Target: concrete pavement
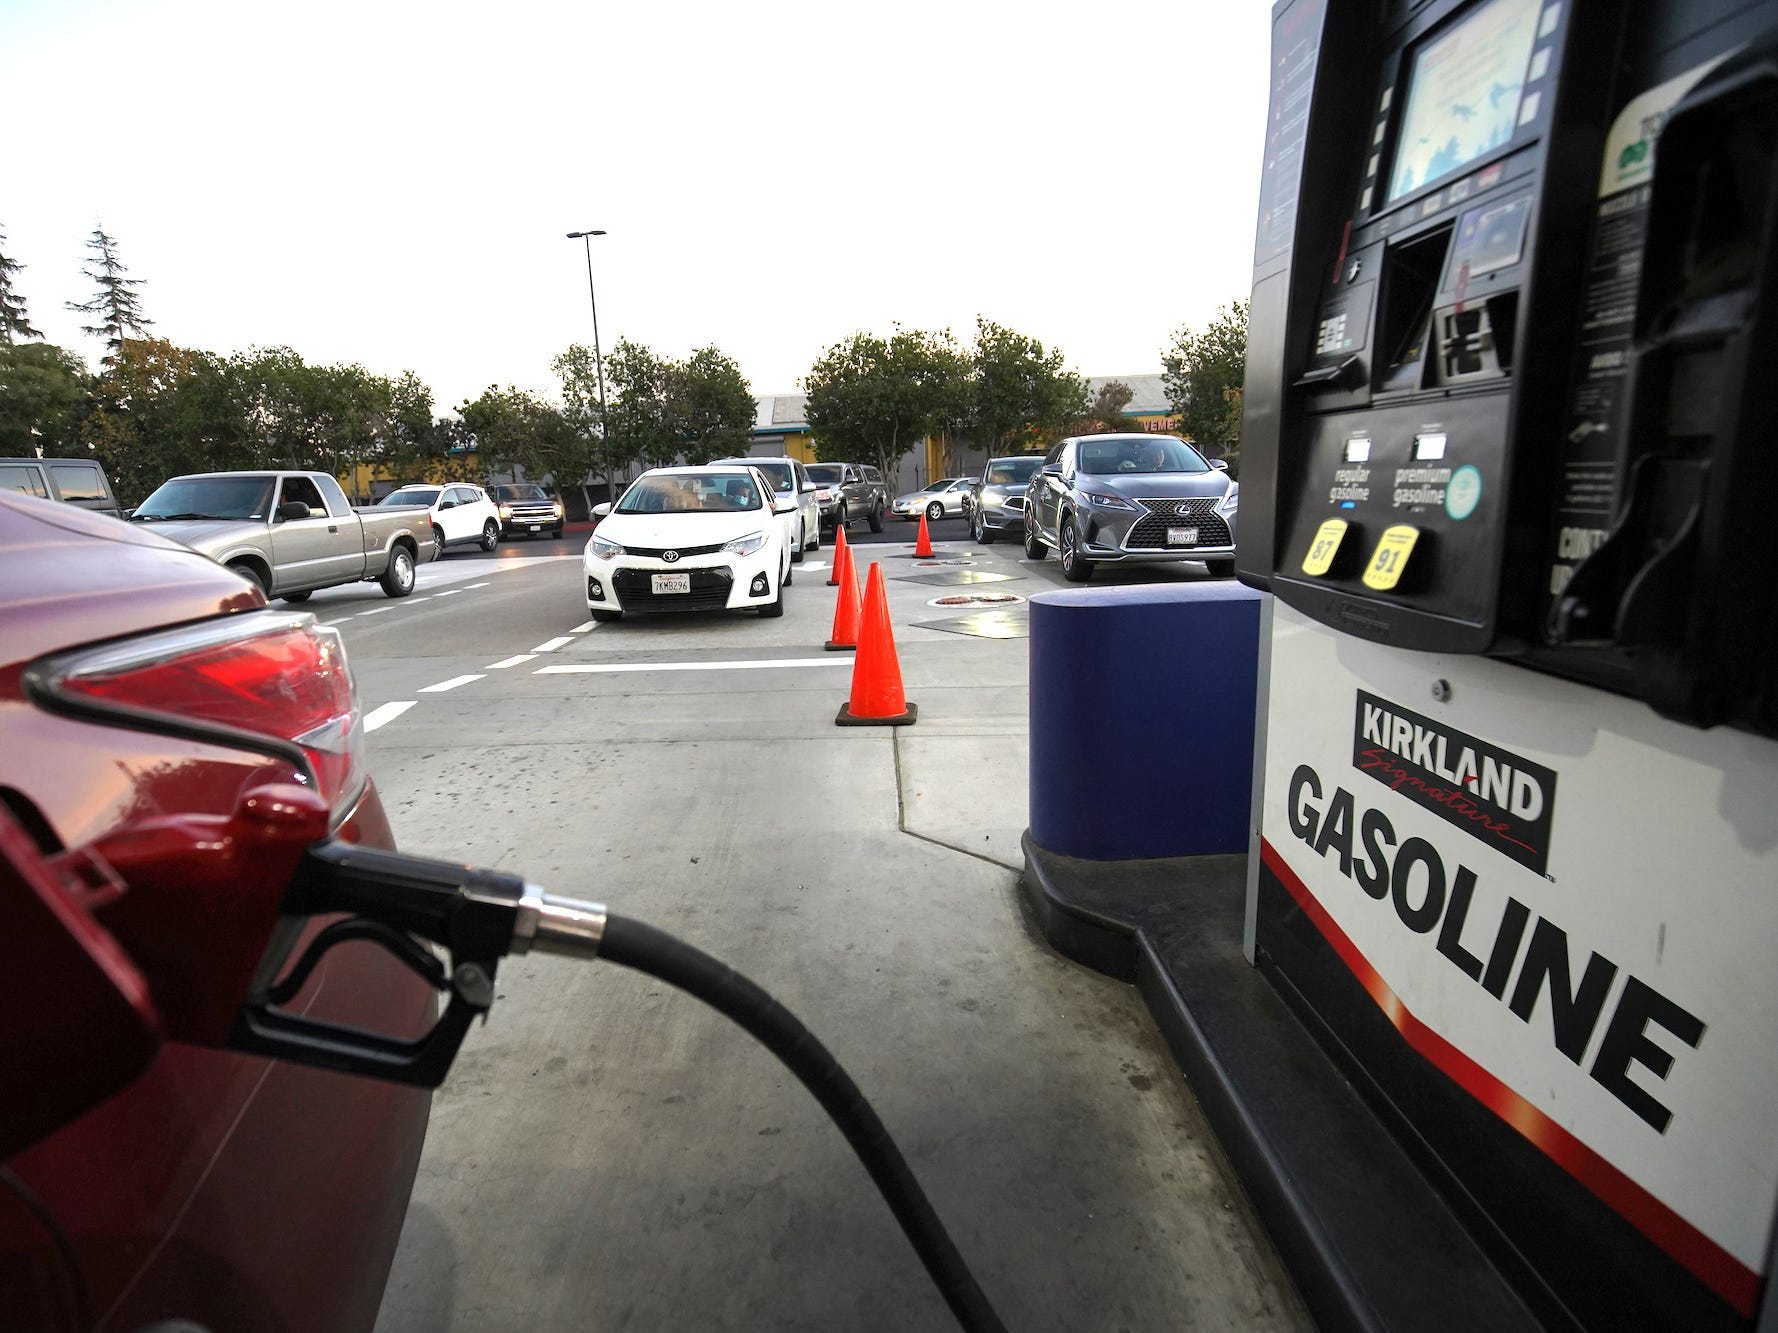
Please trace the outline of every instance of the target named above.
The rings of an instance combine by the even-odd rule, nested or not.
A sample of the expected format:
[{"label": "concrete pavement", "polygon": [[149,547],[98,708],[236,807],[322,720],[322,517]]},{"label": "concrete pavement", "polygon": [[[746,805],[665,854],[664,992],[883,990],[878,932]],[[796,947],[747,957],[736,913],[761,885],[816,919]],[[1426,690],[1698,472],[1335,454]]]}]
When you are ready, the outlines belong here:
[{"label": "concrete pavement", "polygon": [[[1308,1328],[1307,1317],[1134,991],[1054,956],[1027,925],[1015,885],[1025,813],[1025,639],[978,639],[914,626],[949,614],[926,603],[956,589],[901,581],[920,570],[892,544],[868,549],[884,562],[904,681],[921,719],[909,729],[834,727],[848,666],[725,666],[844,657],[820,652],[833,615],[824,548],[801,567],[778,622],[738,613],[585,627],[576,563],[548,558],[543,545],[521,554],[446,559],[422,570],[425,603],[318,594],[311,609],[342,627],[368,709],[411,703],[370,736],[371,762],[403,848],[494,865],[670,930],[750,975],[808,1023],[871,1097],[1011,1329]],[[378,1329],[945,1329],[948,1314],[848,1147],[799,1085],[736,1027],[664,985],[608,965],[515,958],[499,974],[500,1000],[442,1089]],[[1057,565],[1030,566],[1014,546],[950,543],[938,552],[1007,579],[980,587],[1026,596],[1058,583]],[[542,670],[566,665],[635,668],[594,674]]]}]

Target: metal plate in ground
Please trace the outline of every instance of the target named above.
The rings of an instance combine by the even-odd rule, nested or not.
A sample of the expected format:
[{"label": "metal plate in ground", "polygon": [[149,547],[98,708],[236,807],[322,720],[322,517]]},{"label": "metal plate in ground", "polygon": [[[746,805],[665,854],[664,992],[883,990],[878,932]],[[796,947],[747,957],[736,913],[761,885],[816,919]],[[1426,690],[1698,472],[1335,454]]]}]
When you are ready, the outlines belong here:
[{"label": "metal plate in ground", "polygon": [[942,596],[928,601],[927,605],[944,610],[964,610],[1006,609],[1022,603],[1026,600],[1017,594],[1006,592],[961,592]]},{"label": "metal plate in ground", "polygon": [[910,627],[948,632],[991,639],[1005,639],[1029,637],[1029,612],[1025,606],[1012,609],[984,611],[958,618],[915,623]]},{"label": "metal plate in ground", "polygon": [[1017,576],[972,570],[950,569],[927,574],[896,576],[896,580],[936,586],[960,586],[1003,581],[1010,581]]}]

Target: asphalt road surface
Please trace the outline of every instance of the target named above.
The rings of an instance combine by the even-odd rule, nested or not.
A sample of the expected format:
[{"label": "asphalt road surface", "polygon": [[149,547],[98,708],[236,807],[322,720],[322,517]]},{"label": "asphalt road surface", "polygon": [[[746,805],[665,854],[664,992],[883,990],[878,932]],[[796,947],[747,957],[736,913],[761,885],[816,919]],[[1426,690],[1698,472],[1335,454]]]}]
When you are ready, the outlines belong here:
[{"label": "asphalt road surface", "polygon": [[[834,611],[824,548],[796,567],[781,620],[743,612],[589,622],[578,562],[586,533],[450,554],[421,568],[413,596],[391,601],[370,585],[317,592],[306,608],[342,630],[366,708],[370,763],[403,849],[498,867],[672,931],[751,976],[811,1025],[873,1101],[1011,1329],[1310,1328],[1303,1307],[1134,990],[1053,955],[1027,923],[1017,885],[1026,793],[1026,641],[1019,633],[1022,599],[1062,583],[1056,561],[1026,562],[1016,544],[975,548],[954,519],[933,530],[943,564],[915,564],[909,524],[848,533],[863,558],[881,563],[905,690],[920,714],[912,728],[837,728],[833,717],[850,690],[851,655],[823,651]],[[661,984],[610,965],[526,956],[501,966],[497,1001],[440,1091],[378,1330],[950,1329],[950,1317],[848,1147],[800,1086],[736,1027]],[[957,608],[932,604],[961,591],[993,590],[1002,634],[957,633]],[[1129,571],[1141,580],[1206,577],[1200,565]]]}]

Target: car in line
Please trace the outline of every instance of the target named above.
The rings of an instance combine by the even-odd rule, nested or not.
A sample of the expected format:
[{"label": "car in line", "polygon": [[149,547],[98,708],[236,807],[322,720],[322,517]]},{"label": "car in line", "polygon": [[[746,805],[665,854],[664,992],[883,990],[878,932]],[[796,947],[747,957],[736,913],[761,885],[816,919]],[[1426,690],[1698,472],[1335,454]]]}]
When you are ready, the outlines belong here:
[{"label": "car in line", "polygon": [[358,581],[377,581],[388,597],[402,598],[414,591],[417,563],[434,556],[434,533],[425,510],[404,505],[353,509],[336,479],[325,472],[245,471],[185,475],[165,482],[129,515],[132,523],[152,526],[159,535],[189,546],[258,586],[262,592],[297,604],[316,590]]},{"label": "car in line", "polygon": [[609,623],[631,613],[754,608],[765,618],[783,615],[783,591],[793,580],[793,567],[784,516],[797,513],[797,504],[788,496],[779,501],[772,483],[756,467],[707,465],[650,469],[630,484],[615,506],[600,503],[592,510],[599,523],[584,549],[583,568],[585,602],[590,619]]},{"label": "car in line", "polygon": [[936,480],[919,491],[898,497],[891,506],[891,512],[905,521],[916,521],[923,513],[930,522],[954,515],[968,516],[972,501],[973,478],[960,477]]},{"label": "car in line", "polygon": [[442,558],[448,546],[475,544],[488,553],[496,550],[501,536],[502,522],[497,506],[481,487],[466,483],[436,485],[415,483],[402,486],[379,501],[377,507],[423,506],[427,508],[436,547],[435,558]]},{"label": "car in line", "polygon": [[495,506],[500,527],[500,537],[539,536],[547,529],[552,538],[561,538],[564,532],[565,516],[563,504],[539,484],[526,482],[495,485],[488,488],[488,496]]},{"label": "car in line", "polygon": [[787,522],[792,548],[792,562],[801,563],[807,551],[819,550],[821,525],[817,485],[809,478],[805,464],[800,460],[787,457],[749,457],[713,460],[718,464],[757,467],[774,486],[777,502],[793,497],[797,503],[795,514]]},{"label": "car in line", "polygon": [[1233,576],[1238,490],[1224,463],[1207,461],[1189,442],[1171,435],[1114,434],[1068,438],[1053,447],[1029,485],[1023,530],[1026,557],[1039,561],[1053,547],[1060,558],[1065,579],[1085,583],[1099,564],[1203,561],[1212,577]]},{"label": "car in line", "polygon": [[[367,772],[358,696],[338,633],[301,611],[268,607],[258,586],[148,526],[0,491],[0,724],[0,875],[10,1000],[2,1035],[9,1081],[8,1112],[0,1118],[0,1268],[8,1329],[369,1329],[375,1321],[415,1177],[431,1104],[428,1091],[172,1040],[181,999],[130,945],[159,929],[175,940],[199,935],[205,969],[247,982],[260,958],[232,956],[244,905],[282,901],[289,855],[273,856],[249,805],[300,783],[311,814],[348,842],[394,847],[379,791]],[[354,946],[328,953],[324,971],[291,1001],[308,1016],[412,1038],[427,1030],[435,1010],[431,986],[382,949]],[[93,1003],[136,971],[131,1024]],[[20,884],[35,883],[53,914],[21,912]],[[49,953],[59,966],[40,986],[26,980]],[[229,1012],[234,990],[221,987],[212,1012]]]},{"label": "car in line", "polygon": [[992,544],[1000,536],[1022,537],[1027,489],[1032,475],[1043,463],[1042,455],[1022,455],[988,459],[981,475],[972,481],[972,499],[969,507],[972,539],[982,545]]},{"label": "car in line", "polygon": [[875,466],[841,463],[814,463],[806,465],[808,472],[819,488],[829,492],[829,499],[821,501],[821,522],[824,527],[834,529],[860,518],[866,519],[873,533],[882,533],[889,498],[880,472]]},{"label": "car in line", "polygon": [[109,481],[100,465],[94,459],[66,458],[0,457],[0,491],[12,491],[58,501],[116,518],[125,517]]}]

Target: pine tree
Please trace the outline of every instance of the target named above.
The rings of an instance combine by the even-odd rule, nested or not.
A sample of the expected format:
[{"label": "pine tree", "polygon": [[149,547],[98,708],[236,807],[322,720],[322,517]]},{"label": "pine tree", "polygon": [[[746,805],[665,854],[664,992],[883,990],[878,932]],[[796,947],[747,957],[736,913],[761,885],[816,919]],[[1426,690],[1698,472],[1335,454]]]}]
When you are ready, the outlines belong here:
[{"label": "pine tree", "polygon": [[127,335],[141,336],[153,323],[142,314],[138,295],[131,289],[142,284],[143,280],[123,277],[127,269],[117,260],[115,240],[97,226],[86,246],[97,253],[97,258],[88,260],[83,272],[98,285],[98,293],[86,303],[66,303],[70,310],[98,317],[97,324],[82,326],[87,334],[105,338],[108,349],[104,364],[114,363]]},{"label": "pine tree", "polygon": [[[23,298],[17,295],[13,288],[13,275],[23,270],[25,266],[9,257],[0,248],[0,341],[9,346],[13,344],[16,337],[42,339],[42,333],[28,322]],[[4,247],[6,242],[5,232],[0,229],[0,247]]]}]

